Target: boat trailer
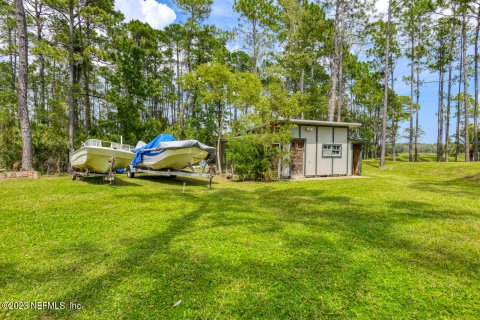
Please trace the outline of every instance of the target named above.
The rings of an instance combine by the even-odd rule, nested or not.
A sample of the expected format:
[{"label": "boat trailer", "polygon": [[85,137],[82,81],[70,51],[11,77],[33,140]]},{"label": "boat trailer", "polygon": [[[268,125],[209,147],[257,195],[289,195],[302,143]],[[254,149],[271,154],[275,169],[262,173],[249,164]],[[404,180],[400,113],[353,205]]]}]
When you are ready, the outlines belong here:
[{"label": "boat trailer", "polygon": [[211,166],[206,173],[205,171],[206,167],[206,163],[201,166],[201,173],[196,172],[192,165],[188,166],[192,172],[179,170],[180,171],[174,171],[169,169],[165,170],[156,170],[136,168],[129,166],[126,169],[126,173],[128,178],[134,178],[136,173],[142,173],[153,174],[163,176],[174,177],[178,176],[189,177],[203,177],[209,179],[209,189],[213,188],[212,187],[212,180],[214,175],[211,171]]},{"label": "boat trailer", "polygon": [[110,185],[114,181],[115,175],[115,170],[113,169],[115,161],[115,157],[111,157],[109,161],[109,167],[108,172],[104,173],[97,173],[89,172],[88,169],[85,171],[77,171],[73,170],[72,173],[72,181],[75,181],[77,177],[86,178],[93,178],[102,177],[104,181],[109,181]]}]

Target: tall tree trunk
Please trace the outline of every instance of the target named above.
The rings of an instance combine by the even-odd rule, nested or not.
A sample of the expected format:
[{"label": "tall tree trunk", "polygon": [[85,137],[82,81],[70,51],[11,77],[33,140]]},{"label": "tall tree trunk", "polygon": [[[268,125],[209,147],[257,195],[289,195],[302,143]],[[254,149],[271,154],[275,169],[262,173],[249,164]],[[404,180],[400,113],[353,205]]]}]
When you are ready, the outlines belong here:
[{"label": "tall tree trunk", "polygon": [[340,50],[339,58],[338,83],[337,104],[337,122],[341,121],[342,108],[343,104],[343,69],[344,41],[344,33],[343,22],[342,20],[342,25],[340,39],[340,46],[339,50]]},{"label": "tall tree trunk", "polygon": [[417,77],[416,82],[416,100],[415,127],[415,131],[414,152],[414,161],[417,162],[418,160],[418,148],[419,128],[419,115],[420,107],[419,103],[420,89],[420,70],[419,61],[417,61],[417,65],[416,74]]},{"label": "tall tree trunk", "polygon": [[16,74],[17,70],[16,61],[16,54],[15,50],[10,49],[15,47],[14,46],[14,36],[11,34],[16,30],[13,28],[8,28],[8,44],[10,51],[9,55],[10,77],[10,84],[12,91],[15,91],[16,87]]},{"label": "tall tree trunk", "polygon": [[69,144],[69,149],[71,154],[74,150],[74,128],[75,122],[74,93],[74,87],[75,83],[74,74],[74,54],[73,50],[74,22],[74,0],[69,0],[68,4],[69,8],[69,18],[68,41],[68,50],[69,82]]},{"label": "tall tree trunk", "polygon": [[462,47],[463,55],[463,66],[464,96],[464,101],[465,133],[464,137],[465,141],[465,161],[468,162],[470,161],[470,155],[469,132],[469,113],[468,106],[469,108],[468,97],[468,77],[467,54],[467,43],[466,32],[467,24],[466,17],[466,13],[464,10],[462,20],[462,33],[463,43]]},{"label": "tall tree trunk", "polygon": [[42,111],[46,111],[46,99],[45,78],[45,59],[43,54],[40,54],[39,57],[39,106]]},{"label": "tall tree trunk", "polygon": [[395,81],[394,76],[394,69],[395,65],[392,65],[391,71],[391,81],[392,91],[394,95],[391,99],[391,103],[392,121],[392,161],[396,162],[396,143],[397,131],[395,117],[396,119],[395,102],[395,96],[394,85]]},{"label": "tall tree trunk", "polygon": [[[303,67],[301,71],[300,82],[300,88],[302,99],[302,104],[303,104],[304,89],[305,71]],[[301,119],[304,119],[304,113],[303,106],[302,106]],[[235,120],[237,120],[236,117],[235,115]]]},{"label": "tall tree trunk", "polygon": [[92,109],[90,97],[91,93],[90,92],[90,76],[89,72],[90,66],[90,62],[86,59],[84,59],[83,73],[84,79],[85,102],[85,111],[86,129],[87,133],[90,133],[92,128]]},{"label": "tall tree trunk", "polygon": [[18,98],[18,114],[20,123],[22,146],[22,170],[32,170],[33,166],[32,136],[30,124],[27,98],[28,82],[28,38],[24,6],[22,0],[15,0],[15,6],[16,24],[18,44],[19,61],[18,72],[18,86],[17,90]]},{"label": "tall tree trunk", "polygon": [[218,130],[217,149],[217,167],[220,173],[222,172],[222,162],[223,156],[221,148],[221,144],[223,127],[223,121],[224,117],[223,108],[220,103],[218,106],[219,108],[219,113],[220,117],[218,120]]},{"label": "tall tree trunk", "polygon": [[452,63],[450,60],[448,70],[448,79],[447,100],[447,108],[446,112],[447,112],[445,120],[446,121],[445,130],[445,162],[449,162],[449,140],[450,128],[451,106],[451,98],[452,76]]},{"label": "tall tree trunk", "polygon": [[336,9],[334,27],[335,28],[334,33],[334,55],[332,69],[331,82],[329,102],[328,113],[328,121],[334,121],[334,116],[335,108],[337,101],[337,91],[338,71],[340,67],[339,64],[339,38],[340,10],[341,10],[340,6],[341,0],[336,0]]},{"label": "tall tree trunk", "polygon": [[474,122],[474,154],[473,152],[474,161],[479,161],[478,130],[478,113],[479,105],[478,96],[479,92],[478,83],[478,44],[480,29],[480,8],[479,6],[477,14],[477,23],[475,35],[474,59],[474,75],[475,95],[475,99]]},{"label": "tall tree trunk", "polygon": [[[44,119],[45,115],[43,113],[45,112],[46,106],[45,80],[45,56],[41,53],[38,54],[39,68],[39,107],[41,111],[42,115],[40,122],[45,122]],[[41,13],[42,15],[42,4],[37,0],[35,0],[34,6],[36,26],[37,30],[37,40],[40,44],[43,38],[42,29]]]},{"label": "tall tree trunk", "polygon": [[253,49],[252,58],[252,72],[256,74],[257,74],[258,68],[257,68],[259,52],[258,45],[258,38],[257,23],[258,23],[256,18],[253,18],[252,23],[252,45]]},{"label": "tall tree trunk", "polygon": [[[179,82],[180,76],[180,47],[178,41],[176,44],[176,69],[177,75],[176,73],[177,79],[176,83],[177,85],[177,110],[180,112],[181,107],[182,103],[181,93],[180,86],[180,80]],[[180,121],[180,132],[183,132],[183,121]]]},{"label": "tall tree trunk", "polygon": [[391,10],[391,0],[389,0],[388,9],[388,21],[387,25],[386,46],[385,53],[384,90],[383,106],[382,123],[382,135],[381,148],[380,163],[380,167],[383,167],[385,165],[386,143],[387,119],[388,92],[389,63],[390,49],[390,32]]},{"label": "tall tree trunk", "polygon": [[456,117],[456,124],[455,143],[455,148],[454,161],[457,163],[460,150],[460,127],[461,105],[461,98],[460,93],[461,95],[460,88],[461,81],[459,78],[459,88],[457,104]]},{"label": "tall tree trunk", "polygon": [[190,33],[190,29],[187,24],[186,33],[187,41],[186,56],[186,60],[187,72],[190,72],[192,68],[191,63],[191,56],[190,58],[191,53],[192,41],[193,36],[191,32]]},{"label": "tall tree trunk", "polygon": [[[83,74],[84,80],[85,102],[85,111],[86,129],[87,133],[90,133],[92,129],[92,108],[90,88],[90,73],[92,66],[92,64],[88,56],[83,56]],[[87,20],[85,24],[85,28],[86,30],[84,38],[85,42],[85,46],[83,49],[90,47],[91,43],[90,42],[90,31],[91,29],[89,20]]]},{"label": "tall tree trunk", "polygon": [[441,65],[439,72],[439,77],[438,100],[437,123],[438,124],[437,133],[437,162],[441,162],[442,160],[442,152],[443,148],[442,144],[443,138],[443,78],[444,76],[442,67]]},{"label": "tall tree trunk", "polygon": [[410,89],[410,99],[411,97],[409,113],[410,118],[409,141],[409,162],[413,162],[413,133],[414,135],[413,129],[414,131],[413,122],[413,109],[414,81],[414,73],[415,59],[414,55],[415,51],[414,46],[414,31],[412,31],[411,34],[411,56]]},{"label": "tall tree trunk", "polygon": [[[454,158],[457,163],[460,149],[460,127],[461,105],[461,88],[463,73],[463,51],[461,51],[460,56],[460,65],[459,70],[458,87],[457,102],[456,119],[456,123],[455,144],[455,153]],[[461,45],[463,48],[463,39],[461,39]]]}]

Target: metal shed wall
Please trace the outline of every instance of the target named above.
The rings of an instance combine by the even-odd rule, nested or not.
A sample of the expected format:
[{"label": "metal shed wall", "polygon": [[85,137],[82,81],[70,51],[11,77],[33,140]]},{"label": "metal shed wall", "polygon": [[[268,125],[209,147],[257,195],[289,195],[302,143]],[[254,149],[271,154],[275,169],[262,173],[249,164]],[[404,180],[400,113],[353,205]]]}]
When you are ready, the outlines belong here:
[{"label": "metal shed wall", "polygon": [[336,144],[341,144],[341,158],[332,158],[333,174],[338,175],[347,175],[347,159],[349,156],[347,147],[348,141],[348,128],[338,128],[332,127],[334,138],[331,143]]},{"label": "metal shed wall", "polygon": [[[348,140],[348,128],[342,127],[316,126],[314,125],[297,125],[292,130],[292,139],[305,139],[304,170],[304,176],[347,175],[352,175],[352,161],[350,158],[352,155],[352,147]],[[323,144],[342,144],[341,158],[322,157],[322,148]]]},{"label": "metal shed wall", "polygon": [[332,175],[332,158],[324,158],[322,154],[322,148],[323,144],[328,144],[332,142],[333,136],[333,132],[331,127],[318,127],[318,144],[317,167],[317,175]]},{"label": "metal shed wall", "polygon": [[352,175],[353,156],[352,142],[348,141],[347,145],[348,151],[347,149],[348,154],[347,161],[347,175]]}]

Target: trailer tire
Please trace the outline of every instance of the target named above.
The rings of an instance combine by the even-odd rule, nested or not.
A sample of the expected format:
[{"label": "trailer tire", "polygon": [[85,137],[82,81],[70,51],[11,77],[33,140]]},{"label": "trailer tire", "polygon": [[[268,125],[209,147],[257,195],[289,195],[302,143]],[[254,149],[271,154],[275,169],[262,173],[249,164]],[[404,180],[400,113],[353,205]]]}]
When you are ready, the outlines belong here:
[{"label": "trailer tire", "polygon": [[73,173],[72,176],[72,181],[75,181],[77,177],[75,173]]},{"label": "trailer tire", "polygon": [[135,174],[131,171],[130,165],[129,167],[127,167],[126,171],[128,179],[129,178],[134,178]]}]

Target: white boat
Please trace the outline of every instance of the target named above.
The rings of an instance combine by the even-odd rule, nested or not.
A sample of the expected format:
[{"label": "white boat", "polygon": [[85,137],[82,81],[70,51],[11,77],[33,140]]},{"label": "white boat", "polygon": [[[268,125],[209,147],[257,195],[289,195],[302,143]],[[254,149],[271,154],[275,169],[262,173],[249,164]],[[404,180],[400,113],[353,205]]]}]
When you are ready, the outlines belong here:
[{"label": "white boat", "polygon": [[82,143],[82,147],[70,154],[70,162],[72,167],[77,171],[89,172],[102,174],[107,173],[111,170],[122,169],[127,167],[135,156],[135,154],[131,151],[133,148],[127,145],[113,142],[107,142],[95,139],[90,139]]},{"label": "white boat", "polygon": [[165,150],[161,152],[152,152],[152,155],[143,155],[143,161],[137,165],[140,168],[150,169],[154,170],[167,169],[180,170],[191,165],[193,165],[203,160],[208,156],[208,152],[195,147],[193,148],[189,148],[175,149]]},{"label": "white boat", "polygon": [[159,170],[169,169],[174,170],[180,170],[198,163],[203,160],[212,161],[215,157],[215,148],[207,146],[195,140],[186,140],[182,141],[176,141],[160,142],[156,148],[146,149],[141,150],[141,161],[135,166],[140,169]]}]

